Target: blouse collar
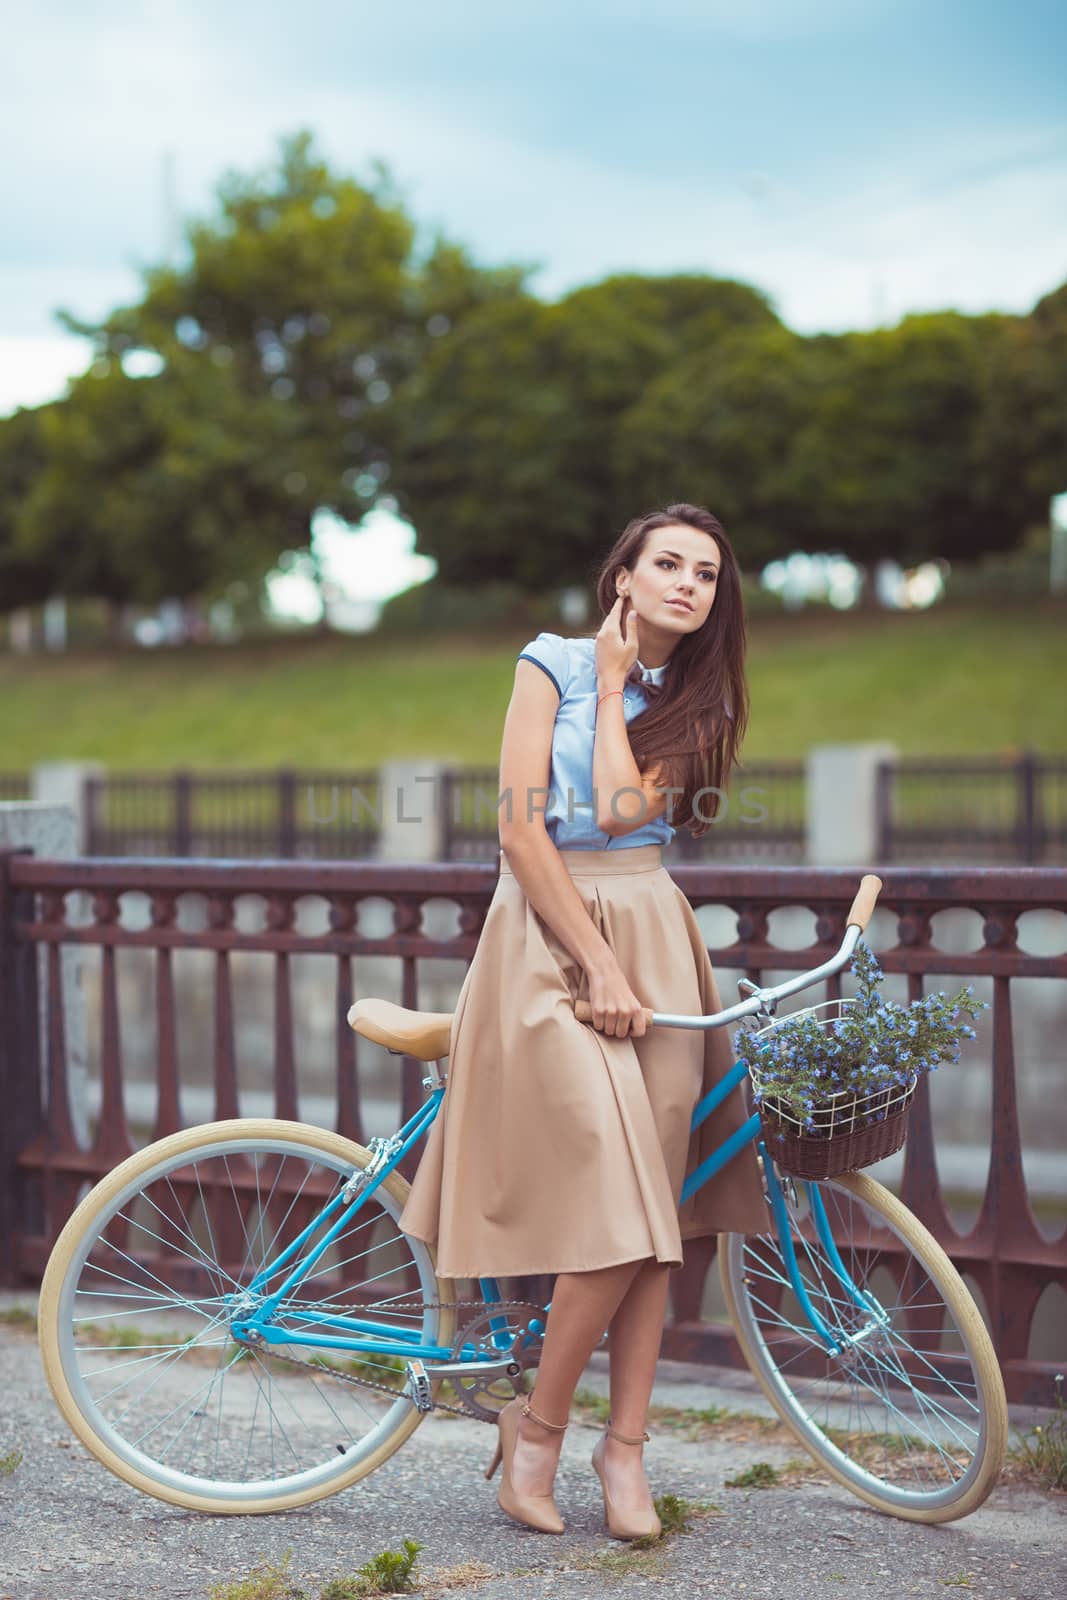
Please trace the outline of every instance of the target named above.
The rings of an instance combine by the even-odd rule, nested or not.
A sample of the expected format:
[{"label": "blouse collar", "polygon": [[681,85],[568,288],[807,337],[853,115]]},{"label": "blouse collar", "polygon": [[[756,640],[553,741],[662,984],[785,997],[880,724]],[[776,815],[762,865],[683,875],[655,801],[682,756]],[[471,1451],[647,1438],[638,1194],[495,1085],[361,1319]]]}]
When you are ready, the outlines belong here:
[{"label": "blouse collar", "polygon": [[659,685],[665,677],[669,663],[665,663],[659,667],[653,668],[646,667],[639,660],[636,664],[640,670],[643,681]]}]

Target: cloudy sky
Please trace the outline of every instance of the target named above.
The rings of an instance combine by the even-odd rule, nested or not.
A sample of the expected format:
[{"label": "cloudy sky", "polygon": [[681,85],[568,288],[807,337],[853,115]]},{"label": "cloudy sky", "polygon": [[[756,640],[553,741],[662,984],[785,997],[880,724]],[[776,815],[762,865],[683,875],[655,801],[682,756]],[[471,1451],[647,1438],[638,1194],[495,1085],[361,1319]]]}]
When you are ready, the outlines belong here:
[{"label": "cloudy sky", "polygon": [[1067,6],[1060,0],[542,0],[528,8],[491,0],[310,0],[282,7],[263,0],[43,0],[8,17],[0,122],[5,157],[0,176],[0,413],[62,392],[65,375],[84,366],[83,346],[57,329],[55,306],[92,318],[137,295],[138,268],[174,250],[174,217],[207,213],[220,174],[269,164],[281,135],[307,125],[332,165],[366,177],[375,156],[389,164],[416,218],[465,242],[483,263],[539,263],[534,288],[549,297],[617,270],[695,270],[740,277],[770,292],[783,318],[799,331],[869,327],[923,308],[1023,310],[1067,277]]}]

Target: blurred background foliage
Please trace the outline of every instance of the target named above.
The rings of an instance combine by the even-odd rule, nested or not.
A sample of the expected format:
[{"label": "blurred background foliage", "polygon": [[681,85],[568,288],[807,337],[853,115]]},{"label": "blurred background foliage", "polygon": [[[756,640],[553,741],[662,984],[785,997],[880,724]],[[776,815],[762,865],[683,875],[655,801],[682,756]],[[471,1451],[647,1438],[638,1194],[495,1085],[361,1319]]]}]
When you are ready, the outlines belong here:
[{"label": "blurred background foliage", "polygon": [[[216,214],[189,226],[186,265],[146,271],[142,299],[92,326],[60,312],[67,328],[92,338],[97,357],[64,399],[0,420],[0,605],[6,612],[60,594],[119,605],[211,598],[240,582],[254,591],[286,551],[311,550],[311,516],[326,507],[352,525],[383,502],[414,524],[417,550],[438,562],[433,618],[462,626],[487,612],[505,621],[533,597],[588,580],[606,545],[632,514],[680,496],[711,505],[735,538],[748,571],[797,549],[838,552],[857,562],[1004,559],[1047,523],[1049,496],[1067,487],[1067,284],[1044,297],[1028,315],[924,313],[872,332],[802,337],[784,326],[760,291],[711,276],[614,276],[547,304],[527,291],[530,267],[484,268],[443,234],[416,249],[417,227],[380,164],[368,185],[330,171],[303,131],[282,140],[277,165],[260,175],[229,174],[218,187]],[[399,596],[383,614],[401,630],[427,622],[427,599]],[[473,588],[485,604],[465,609],[462,593]]]}]

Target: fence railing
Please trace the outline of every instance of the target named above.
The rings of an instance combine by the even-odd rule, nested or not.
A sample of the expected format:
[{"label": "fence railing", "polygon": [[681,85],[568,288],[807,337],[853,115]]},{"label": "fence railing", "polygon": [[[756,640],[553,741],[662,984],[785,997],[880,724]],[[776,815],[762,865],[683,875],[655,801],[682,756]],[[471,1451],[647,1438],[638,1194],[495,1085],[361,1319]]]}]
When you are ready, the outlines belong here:
[{"label": "fence railing", "polygon": [[[282,769],[264,772],[177,772],[106,775],[85,780],[86,850],[93,855],[322,859],[349,859],[376,855],[381,834],[382,776],[379,771],[327,772]],[[1052,865],[1067,863],[1067,758],[1025,752],[1007,757],[904,759],[879,764],[876,787],[876,853],[882,862],[959,864]],[[807,773],[803,761],[753,762],[738,771],[708,832],[699,840],[680,829],[666,854],[671,861],[734,861],[744,865],[805,863]],[[441,860],[494,861],[497,851],[498,774],[496,768],[456,768],[440,775],[444,823]],[[0,773],[0,800],[26,800],[32,791],[29,774]]]},{"label": "fence railing", "polygon": [[373,854],[377,833],[379,775],[375,771],[339,773],[280,770],[266,772],[123,774],[87,778],[85,792],[87,852],[92,855],[256,857],[335,859]]},{"label": "fence railing", "polygon": [[[277,1116],[300,1117],[302,1037],[311,1020],[293,1013],[294,956],[320,958],[330,977],[335,1123],[342,1134],[363,1140],[364,1050],[376,1049],[349,1031],[344,1019],[368,957],[388,956],[400,963],[400,1003],[420,1006],[420,964],[441,957],[470,962],[496,881],[496,868],[480,863],[427,865],[51,860],[0,852],[0,1195],[0,1281],[23,1282],[39,1277],[58,1231],[84,1189],[144,1140],[174,1131],[183,1124],[179,1040],[188,1020],[176,1002],[175,964],[187,950],[210,962],[210,1079],[213,1116],[239,1116],[250,1090],[242,1086],[236,1027],[242,963],[256,954],[272,968],[271,1048],[251,1062],[255,1083],[269,1083]],[[909,1000],[921,996],[927,977],[989,980],[993,1007],[972,1050],[989,1049],[991,1069],[991,1139],[985,1192],[973,1227],[964,1232],[952,1222],[939,1181],[928,1081],[923,1078],[915,1101],[902,1178],[902,1196],[968,1276],[982,1300],[1012,1400],[1049,1404],[1063,1357],[1040,1359],[1030,1346],[1039,1304],[1051,1285],[1067,1290],[1067,1234],[1048,1240],[1036,1224],[1023,1177],[1013,1015],[1022,992],[1032,1005],[1033,981],[1058,985],[1054,998],[1067,1004],[1067,953],[1038,954],[1018,941],[1018,921],[1026,912],[1067,912],[1067,870],[990,869],[971,871],[886,869],[878,916],[892,931],[877,946],[886,974],[904,974]],[[736,920],[734,937],[709,949],[718,973],[733,971],[754,980],[808,968],[833,954],[856,886],[855,872],[788,868],[745,869],[720,865],[674,867],[676,881],[694,907],[726,907]],[[671,1357],[739,1364],[741,1355],[728,1326],[702,1319],[715,1238],[687,1244],[685,1266],[673,1277],[673,1307],[663,1349]],[[118,969],[138,949],[150,964],[156,1082],[153,1117],[136,1137],[131,1128],[122,1050],[124,994]],[[98,955],[99,1099],[88,1138],[76,1134],[67,1028],[78,993],[62,957],[73,948]],[[980,947],[956,954],[936,947],[934,919],[943,911],[971,907],[983,918]],[[814,914],[814,942],[799,950],[771,937],[772,916],[782,907]],[[395,1085],[395,1116],[411,1114],[421,1098],[421,1064],[405,1057]],[[384,900],[392,909],[392,928],[374,935],[362,927],[366,902]],[[443,899],[455,908],[452,931],[431,933],[423,914]],[[258,896],[264,913],[253,927],[237,911],[245,896]],[[180,913],[186,896],[196,897],[205,914],[194,924]],[[985,1061],[966,1054],[951,1072],[981,1071]],[[310,922],[296,913],[306,901],[322,912]],[[878,1247],[890,1271],[894,1261],[889,1237]],[[136,920],[124,915],[127,897],[141,906]]]},{"label": "fence railing", "polygon": [[[664,853],[668,863],[700,860],[714,855],[716,860],[740,858],[747,863],[801,864],[805,848],[805,771],[803,761],[747,764],[730,787],[707,833],[696,839],[686,830],[679,830]],[[498,818],[499,776],[497,769],[456,769],[445,774],[442,788],[445,822],[445,859],[496,861],[499,851]]]},{"label": "fence railing", "polygon": [[880,764],[877,776],[879,858],[883,861],[921,858],[933,861],[1039,864],[1067,861],[1067,758],[1023,753],[1004,758],[901,759]]}]

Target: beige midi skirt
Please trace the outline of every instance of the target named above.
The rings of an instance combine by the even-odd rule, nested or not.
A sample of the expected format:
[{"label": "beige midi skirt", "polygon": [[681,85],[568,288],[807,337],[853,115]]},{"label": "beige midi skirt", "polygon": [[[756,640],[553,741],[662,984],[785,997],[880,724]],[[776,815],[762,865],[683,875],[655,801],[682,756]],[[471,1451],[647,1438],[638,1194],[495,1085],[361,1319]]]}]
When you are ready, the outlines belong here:
[{"label": "beige midi skirt", "polygon": [[[501,852],[500,873],[476,950],[459,993],[451,1027],[448,1085],[400,1220],[404,1230],[436,1247],[438,1273],[446,1277],[500,1276],[587,1270],[650,1257],[675,1266],[682,1262],[682,1238],[721,1232],[764,1232],[769,1218],[752,1145],[678,1209],[684,1176],[747,1118],[740,1089],[692,1135],[689,1126],[694,1105],[734,1064],[730,1031],[649,1027],[641,1038],[616,1039],[575,1018],[573,1001],[589,997],[585,971],[531,905]],[[617,849],[560,851],[587,910],[642,1004],[659,1012],[707,1014],[724,1009],[694,910],[663,865],[660,844]]]}]

